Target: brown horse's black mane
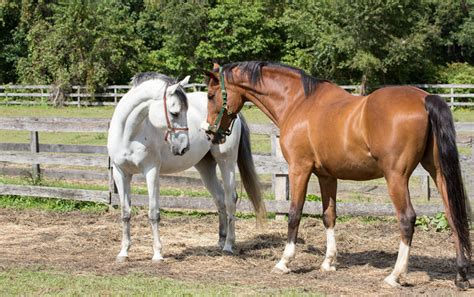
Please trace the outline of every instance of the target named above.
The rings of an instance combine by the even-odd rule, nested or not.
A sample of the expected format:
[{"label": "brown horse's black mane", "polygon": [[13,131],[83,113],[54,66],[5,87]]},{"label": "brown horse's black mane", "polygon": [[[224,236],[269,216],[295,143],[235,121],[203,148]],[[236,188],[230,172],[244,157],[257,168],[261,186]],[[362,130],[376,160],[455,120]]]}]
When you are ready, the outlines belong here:
[{"label": "brown horse's black mane", "polygon": [[316,89],[317,85],[321,82],[327,81],[325,80],[318,79],[306,73],[304,70],[277,62],[255,61],[249,61],[245,62],[242,62],[227,64],[223,66],[223,71],[226,76],[229,80],[233,80],[232,68],[233,69],[237,67],[247,78],[253,85],[260,83],[262,79],[262,67],[270,67],[281,68],[296,72],[300,74],[302,83],[304,88],[305,96],[311,95]]}]

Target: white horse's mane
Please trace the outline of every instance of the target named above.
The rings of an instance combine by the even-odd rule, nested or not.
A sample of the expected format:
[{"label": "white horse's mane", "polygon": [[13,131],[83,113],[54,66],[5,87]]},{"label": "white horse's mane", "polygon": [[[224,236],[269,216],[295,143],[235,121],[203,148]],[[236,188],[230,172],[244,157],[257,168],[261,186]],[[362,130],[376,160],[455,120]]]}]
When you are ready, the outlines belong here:
[{"label": "white horse's mane", "polygon": [[[132,79],[132,87],[122,98],[117,105],[111,121],[111,127],[110,132],[114,133],[124,141],[131,141],[138,130],[138,128],[148,115],[150,104],[154,101],[163,97],[165,86],[177,83],[174,79],[162,74],[154,72],[143,72],[135,75]],[[182,87],[178,87],[176,94],[181,101],[187,106],[187,102],[186,95]],[[117,135],[119,131],[123,131],[122,135]]]}]

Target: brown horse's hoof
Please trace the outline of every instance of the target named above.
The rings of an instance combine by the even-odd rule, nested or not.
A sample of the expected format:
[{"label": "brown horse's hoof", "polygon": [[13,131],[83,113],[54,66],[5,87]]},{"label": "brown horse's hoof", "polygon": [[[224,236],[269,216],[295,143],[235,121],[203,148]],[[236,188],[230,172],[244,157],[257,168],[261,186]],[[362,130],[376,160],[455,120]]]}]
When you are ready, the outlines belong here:
[{"label": "brown horse's hoof", "polygon": [[455,280],[455,284],[458,289],[461,290],[466,290],[470,288],[470,284],[468,280]]}]

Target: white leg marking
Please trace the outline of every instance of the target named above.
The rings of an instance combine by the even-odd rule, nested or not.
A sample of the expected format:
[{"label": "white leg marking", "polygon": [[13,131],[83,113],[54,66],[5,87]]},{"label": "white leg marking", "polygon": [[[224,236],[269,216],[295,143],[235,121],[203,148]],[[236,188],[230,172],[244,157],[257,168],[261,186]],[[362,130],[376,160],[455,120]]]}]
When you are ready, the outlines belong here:
[{"label": "white leg marking", "polygon": [[274,270],[273,271],[277,273],[288,273],[291,271],[290,270],[287,266],[289,262],[293,259],[296,253],[296,248],[295,243],[291,242],[286,245],[283,255],[281,259],[276,265]]},{"label": "white leg marking", "polygon": [[408,267],[408,262],[410,250],[410,246],[406,245],[402,240],[400,243],[398,255],[396,263],[394,269],[390,275],[386,277],[384,281],[388,284],[393,287],[399,287],[400,285],[399,281],[400,275],[407,273]]},{"label": "white leg marking", "polygon": [[321,271],[336,271],[336,268],[334,264],[337,254],[336,242],[335,237],[335,233],[333,228],[330,228],[326,229],[327,242],[327,246],[326,255],[324,260],[321,266]]}]

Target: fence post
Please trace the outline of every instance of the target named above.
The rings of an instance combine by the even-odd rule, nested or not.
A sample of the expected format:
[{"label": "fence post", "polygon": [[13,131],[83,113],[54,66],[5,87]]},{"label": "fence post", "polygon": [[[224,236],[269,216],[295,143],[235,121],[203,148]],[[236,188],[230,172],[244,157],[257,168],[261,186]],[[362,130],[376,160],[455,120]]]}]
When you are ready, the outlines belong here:
[{"label": "fence post", "polygon": [[430,176],[428,175],[422,175],[420,176],[421,184],[421,193],[422,197],[427,199],[427,201],[430,201],[431,196],[430,187]]},{"label": "fence post", "polygon": [[118,88],[114,87],[114,104],[117,105],[117,100],[118,102],[117,95],[117,89]]},{"label": "fence post", "polygon": [[[289,200],[289,183],[288,174],[277,174],[272,175],[272,180],[273,190],[275,197],[275,201],[285,201]],[[272,134],[271,137],[272,156],[273,156],[277,159],[283,159],[283,157],[279,141],[279,136]],[[277,220],[285,220],[285,215],[277,214],[275,218]]]},{"label": "fence post", "polygon": [[80,92],[81,86],[78,86],[77,91],[77,106],[80,107],[81,105],[81,101],[80,97],[81,99],[80,95],[81,91]]},{"label": "fence post", "polygon": [[[30,131],[30,151],[33,153],[38,153],[39,151],[39,136],[38,131]],[[40,177],[40,164],[33,164],[32,167],[32,177],[35,181],[39,179]]]},{"label": "fence post", "polygon": [[454,108],[454,95],[453,97],[454,93],[454,89],[452,86],[450,89],[451,98],[450,96],[451,106],[451,110],[455,109]]}]

